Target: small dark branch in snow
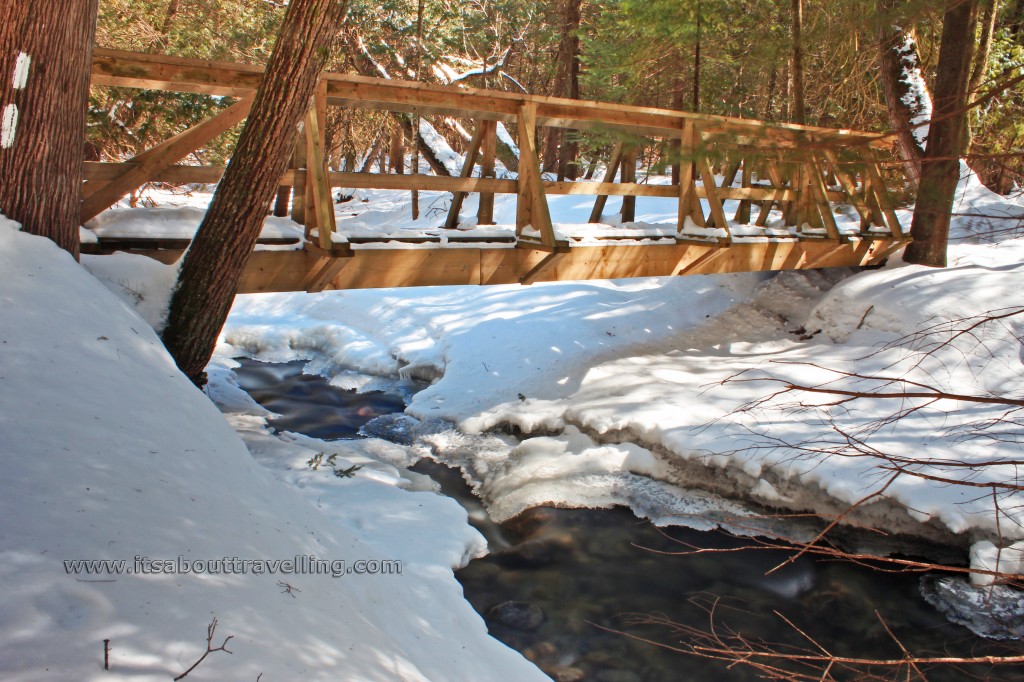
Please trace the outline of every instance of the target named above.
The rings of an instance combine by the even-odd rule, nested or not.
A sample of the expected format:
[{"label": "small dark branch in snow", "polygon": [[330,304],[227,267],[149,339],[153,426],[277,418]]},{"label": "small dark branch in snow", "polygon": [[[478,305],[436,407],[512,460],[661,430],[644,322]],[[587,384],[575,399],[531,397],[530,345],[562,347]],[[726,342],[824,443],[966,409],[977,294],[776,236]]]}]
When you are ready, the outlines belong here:
[{"label": "small dark branch in snow", "polygon": [[301,590],[283,581],[278,581],[277,585],[282,588],[282,594],[287,594],[295,598],[296,598],[295,592],[301,592]]},{"label": "small dark branch in snow", "polygon": [[184,678],[203,662],[207,656],[211,653],[219,651],[224,651],[225,653],[232,654],[230,650],[226,649],[227,644],[234,636],[228,636],[219,647],[213,647],[212,644],[218,622],[217,618],[214,617],[208,627],[207,642],[207,649],[197,661],[180,675],[174,678],[174,682],[176,682]]},{"label": "small dark branch in snow", "polygon": [[109,670],[109,661],[110,643],[111,639],[103,639],[104,647],[104,670]]}]

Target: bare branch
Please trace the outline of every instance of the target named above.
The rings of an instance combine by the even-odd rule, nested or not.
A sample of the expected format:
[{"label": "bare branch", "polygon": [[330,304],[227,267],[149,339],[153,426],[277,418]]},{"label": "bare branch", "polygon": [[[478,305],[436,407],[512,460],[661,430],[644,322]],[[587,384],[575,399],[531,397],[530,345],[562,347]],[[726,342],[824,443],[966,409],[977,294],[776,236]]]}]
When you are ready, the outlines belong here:
[{"label": "bare branch", "polygon": [[232,654],[232,652],[225,647],[233,636],[228,636],[219,647],[213,647],[212,643],[218,622],[215,616],[208,626],[207,643],[207,649],[196,662],[181,674],[174,678],[174,682],[177,682],[184,678],[203,662],[210,653],[220,651],[224,651],[225,653]]}]

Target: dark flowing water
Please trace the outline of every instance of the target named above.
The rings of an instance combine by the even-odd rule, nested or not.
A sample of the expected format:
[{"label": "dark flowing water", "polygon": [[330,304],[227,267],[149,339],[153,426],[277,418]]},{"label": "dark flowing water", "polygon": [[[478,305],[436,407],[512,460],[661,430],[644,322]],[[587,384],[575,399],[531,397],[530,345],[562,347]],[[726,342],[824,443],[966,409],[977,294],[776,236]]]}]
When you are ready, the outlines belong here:
[{"label": "dark flowing water", "polygon": [[239,358],[240,366],[234,370],[242,387],[263,406],[281,416],[268,422],[277,430],[291,431],[326,440],[357,438],[359,428],[368,421],[376,417],[403,411],[405,407],[402,397],[380,391],[359,393],[355,390],[345,390],[332,386],[322,377],[302,373],[305,361],[272,364]]},{"label": "dark flowing water", "polygon": [[[788,619],[834,655],[894,659],[902,657],[899,646],[880,624],[879,615],[905,647],[919,655],[1008,655],[1021,652],[977,637],[965,628],[949,623],[920,597],[919,576],[882,573],[852,564],[801,559],[768,577],[764,574],[792,553],[738,548],[750,543],[724,534],[677,528],[659,530],[623,509],[600,510],[535,508],[500,526],[482,517],[480,504],[456,470],[425,459],[413,468],[438,480],[444,492],[467,507],[472,521],[489,540],[493,553],[455,572],[470,602],[484,617],[493,636],[523,653],[559,682],[611,682],[740,681],[762,679],[752,669],[680,654],[635,637],[677,647],[696,631],[741,632],[746,639],[771,641],[790,651],[816,648],[782,619]],[[245,361],[237,372],[241,385],[262,405],[283,415],[271,425],[328,440],[357,437],[358,427],[373,417],[403,410],[402,399],[382,392],[358,393],[337,389],[321,378],[301,374],[302,362],[274,365]],[[1024,680],[1024,666],[990,669],[978,666],[965,671],[948,667],[926,671],[929,680],[966,680],[976,676],[1002,680]],[[722,552],[680,555],[691,547],[727,550]],[[836,670],[837,679],[863,679]]]}]

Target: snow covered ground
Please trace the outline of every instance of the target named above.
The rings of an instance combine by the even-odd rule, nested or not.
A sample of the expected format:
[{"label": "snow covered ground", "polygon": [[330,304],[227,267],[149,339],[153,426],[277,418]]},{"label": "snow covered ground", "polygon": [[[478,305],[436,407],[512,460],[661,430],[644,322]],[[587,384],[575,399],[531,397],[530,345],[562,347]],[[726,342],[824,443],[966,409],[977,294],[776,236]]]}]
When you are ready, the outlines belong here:
[{"label": "snow covered ground", "polygon": [[[984,342],[965,336],[925,357],[900,339],[932,326],[932,334],[906,341],[941,343],[953,322],[1020,303],[1022,241],[1011,236],[1024,211],[1018,202],[990,194],[965,167],[955,213],[951,267],[941,271],[892,263],[883,270],[862,273],[834,286],[850,272],[799,272],[770,277],[759,274],[508,286],[279,294],[239,296],[225,330],[221,357],[244,354],[272,360],[309,359],[308,369],[345,383],[353,372],[389,376],[400,374],[437,381],[415,397],[406,412],[420,419],[445,419],[471,435],[512,426],[531,438],[510,445],[489,441],[470,448],[434,439],[435,449],[465,468],[499,520],[541,501],[571,505],[626,504],[661,523],[707,523],[704,503],[689,512],[676,502],[680,487],[696,487],[781,508],[836,513],[874,492],[879,497],[858,513],[865,523],[969,543],[1002,535],[1005,541],[1023,538],[1024,513],[1012,495],[995,510],[991,498],[920,476],[972,476],[946,464],[950,461],[985,462],[994,445],[1011,460],[1020,450],[1014,422],[999,419],[1008,406],[942,400],[881,429],[879,421],[907,406],[888,400],[795,411],[792,396],[736,411],[776,391],[785,382],[810,386],[825,382],[838,390],[906,389],[840,373],[907,378],[952,393],[1021,397],[1020,314],[980,327]],[[425,217],[411,222],[406,194],[362,191],[336,208],[342,233],[379,235],[438,232],[445,196],[420,193]],[[638,230],[649,237],[673,231],[676,206],[672,199],[640,198],[636,224],[616,227],[619,199],[609,200],[605,229]],[[932,464],[887,484],[878,460],[839,444],[871,432],[870,446],[887,455],[928,460]],[[558,227],[585,239],[589,197],[551,196],[551,212]],[[498,197],[494,232],[514,218],[514,197]],[[974,483],[1015,479],[1011,465],[988,467]],[[982,438],[970,437],[972,425],[997,420]],[[472,216],[475,198],[470,196],[462,213]],[[1002,231],[996,240],[977,237],[993,230]],[[900,220],[909,229],[910,212],[903,211]],[[720,382],[741,372],[743,381]],[[825,457],[837,447],[847,456]],[[834,395],[811,402],[835,402]]]},{"label": "snow covered ground", "polygon": [[[235,415],[231,421],[247,436],[250,451],[209,399],[182,377],[148,324],[52,242],[19,233],[15,224],[0,217],[0,428],[4,465],[0,486],[0,678],[7,680],[167,680],[187,670],[206,650],[207,627],[216,617],[215,648],[229,635],[228,653],[214,652],[186,678],[190,680],[338,680],[520,680],[547,679],[521,656],[487,636],[484,623],[465,600],[451,570],[484,550],[484,540],[466,524],[465,512],[453,501],[433,493],[421,478],[386,463],[391,445],[375,441],[335,446],[324,454],[364,467],[356,478],[337,477],[327,465],[315,470],[306,464],[325,444],[282,441],[269,436],[258,417]],[[293,573],[286,562],[313,555],[334,573]],[[125,569],[91,572],[65,563],[77,560],[125,561]],[[347,573],[384,566],[360,561],[401,561],[401,573]],[[134,303],[141,297],[114,283],[114,288]],[[109,670],[104,670],[104,640],[109,640]],[[243,396],[224,394],[242,406]]]},{"label": "snow covered ground", "polygon": [[[874,492],[879,496],[859,512],[859,520],[891,530],[915,532],[965,544],[1001,536],[1004,544],[1024,537],[1024,513],[1017,494],[1000,495],[998,513],[990,495],[924,477],[970,478],[975,484],[1017,480],[1013,464],[990,466],[980,473],[963,471],[949,461],[984,462],[993,454],[1019,461],[1021,446],[1007,405],[948,400],[864,401],[815,409],[793,409],[794,394],[747,411],[736,410],[781,388],[779,381],[847,390],[905,390],[907,386],[841,376],[842,372],[910,379],[950,393],[1022,397],[1021,352],[1024,315],[1011,315],[924,356],[914,348],[942,343],[957,320],[1022,306],[1024,240],[1004,236],[992,244],[970,239],[952,246],[950,268],[936,270],[893,262],[885,269],[860,273],[833,287],[846,273],[785,273],[773,278],[745,275],[497,287],[239,296],[225,331],[223,353],[274,359],[310,358],[309,369],[343,382],[352,369],[386,376],[400,373],[438,380],[411,401],[410,416],[451,420],[469,435],[512,425],[528,437],[520,443],[465,447],[434,441],[437,451],[463,466],[500,520],[541,501],[568,505],[627,504],[660,522],[706,523],[707,511],[701,503],[688,521],[671,499],[678,487],[700,487],[732,497],[750,497],[769,506],[836,513]],[[956,208],[955,233],[962,238],[984,230],[982,215],[993,215],[996,229],[1016,226],[1024,208],[990,193],[966,173]],[[841,443],[870,434],[869,446],[887,455],[929,461],[890,482],[879,461]],[[556,221],[572,222],[576,198],[559,196],[551,202]],[[664,223],[657,200],[640,201],[638,218]],[[878,421],[909,406],[921,406],[896,424]],[[381,208],[399,222],[402,206]],[[828,457],[820,451],[840,448],[846,456]],[[922,338],[904,338],[928,327],[933,331]],[[992,421],[979,438],[971,428]],[[836,402],[827,394],[809,403]],[[721,382],[743,371],[742,381]]]},{"label": "snow covered ground", "polygon": [[[751,498],[771,506],[833,512],[883,487],[885,480],[870,457],[824,457],[810,448],[835,447],[836,432],[870,436],[870,445],[892,456],[933,460],[916,472],[959,475],[941,460],[1021,459],[1019,438],[1004,406],[943,400],[874,430],[878,418],[921,402],[860,402],[795,412],[776,401],[745,412],[736,409],[780,388],[771,381],[721,384],[733,375],[814,384],[837,379],[836,371],[903,376],[952,392],[1022,397],[1024,315],[1011,315],[923,358],[895,342],[928,326],[935,329],[921,340],[942,343],[942,322],[1024,307],[1024,240],[1005,236],[996,244],[968,240],[953,247],[951,268],[935,270],[899,264],[868,272],[831,271],[501,286],[238,296],[211,369],[211,394],[228,418],[178,374],[148,324],[159,325],[174,268],[126,255],[82,258],[104,287],[46,240],[22,235],[6,220],[0,228],[0,422],[8,465],[0,486],[0,568],[8,594],[0,603],[0,675],[6,679],[163,679],[184,672],[205,650],[206,626],[218,617],[215,645],[230,634],[232,655],[213,652],[188,679],[337,679],[340,674],[353,679],[544,679],[526,660],[486,636],[484,624],[464,600],[450,570],[485,549],[456,503],[434,494],[430,482],[404,469],[418,451],[378,440],[333,444],[267,430],[265,413],[234,386],[231,357],[246,355],[272,360],[308,359],[308,368],[346,386],[373,387],[366,375],[433,380],[409,404],[436,456],[462,466],[496,518],[508,518],[531,504],[626,505],[658,522],[708,526],[744,510],[724,498]],[[891,529],[929,530],[975,544],[976,565],[993,565],[988,539],[1007,545],[1024,537],[1019,493],[1002,495],[997,513],[989,496],[902,474],[869,505],[862,519]],[[276,561],[309,554],[327,560],[402,560],[402,575],[160,574],[67,574],[65,560],[106,559],[134,562],[135,556],[190,561],[231,557]],[[405,197],[368,192],[336,209],[355,226],[421,230],[441,222],[436,213],[411,226]],[[998,226],[1015,226],[1024,208],[988,193],[969,177],[956,211],[1002,215]],[[556,197],[551,204],[556,223],[585,222],[591,203],[578,197]],[[637,220],[655,226],[674,219],[674,202],[640,199]],[[1017,480],[1004,464],[972,476],[972,481]],[[979,232],[981,219],[966,217],[955,222],[959,235]],[[495,207],[498,222],[511,222],[512,198]],[[844,378],[838,388],[877,387],[878,381]],[[972,439],[965,428],[989,420],[988,435]],[[1016,553],[1003,551],[999,567],[1018,571]],[[103,640],[110,639],[111,671],[102,670]],[[333,474],[360,464],[352,478]],[[200,208],[208,194],[184,200]],[[146,222],[144,208],[129,220]]]}]

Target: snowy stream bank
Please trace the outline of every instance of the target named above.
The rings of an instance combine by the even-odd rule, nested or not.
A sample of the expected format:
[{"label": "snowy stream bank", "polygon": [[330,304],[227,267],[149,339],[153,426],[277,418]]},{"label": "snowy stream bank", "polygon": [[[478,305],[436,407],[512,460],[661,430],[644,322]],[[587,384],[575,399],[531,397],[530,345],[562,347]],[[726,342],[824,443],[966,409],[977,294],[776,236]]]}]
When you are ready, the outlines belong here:
[{"label": "snowy stream bank", "polygon": [[[638,624],[637,620],[658,613],[669,614],[675,623],[700,629],[708,624],[704,607],[714,598],[732,606],[742,604],[742,611],[722,610],[717,625],[742,628],[748,637],[778,638],[774,612],[785,613],[831,648],[847,648],[850,655],[889,655],[886,637],[862,637],[878,623],[873,609],[879,609],[904,643],[917,651],[941,645],[949,650],[1002,652],[999,646],[975,638],[963,639],[964,631],[944,621],[943,614],[963,623],[955,585],[928,579],[926,595],[940,610],[933,609],[920,595],[917,575],[880,578],[870,569],[804,557],[777,574],[764,574],[791,554],[785,550],[736,550],[745,542],[723,535],[679,528],[657,530],[621,508],[575,510],[534,507],[499,525],[489,518],[459,471],[432,461],[445,455],[430,443],[458,440],[449,423],[417,424],[404,414],[375,415],[388,408],[378,392],[341,391],[320,377],[301,375],[300,363],[267,366],[246,361],[235,371],[242,386],[279,414],[268,421],[285,438],[295,437],[285,431],[299,424],[327,441],[321,447],[359,447],[358,443],[333,439],[351,437],[351,424],[359,418],[369,421],[361,432],[389,440],[422,460],[411,468],[439,482],[441,492],[465,506],[471,523],[488,539],[489,555],[472,561],[457,573],[469,600],[486,620],[492,635],[520,651],[555,679],[623,679],[664,682],[678,679],[679,655],[603,629],[623,629],[631,634],[674,645],[671,627]],[[1001,635],[1013,626],[1014,611],[971,603],[970,625],[988,627],[987,635]],[[755,677],[745,669],[725,671],[715,662],[687,660],[687,675],[692,680],[747,680]],[[901,544],[903,554],[931,552],[948,561],[956,553],[918,543]],[[734,549],[725,554],[681,555],[688,546]],[[350,460],[334,459],[335,470],[346,471]],[[698,493],[680,491],[679,504]],[[983,623],[977,613],[988,613]],[[832,615],[843,613],[840,623]]]}]

